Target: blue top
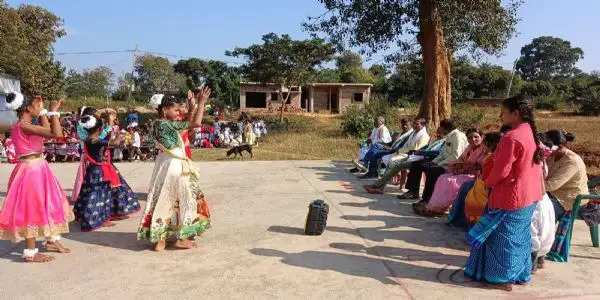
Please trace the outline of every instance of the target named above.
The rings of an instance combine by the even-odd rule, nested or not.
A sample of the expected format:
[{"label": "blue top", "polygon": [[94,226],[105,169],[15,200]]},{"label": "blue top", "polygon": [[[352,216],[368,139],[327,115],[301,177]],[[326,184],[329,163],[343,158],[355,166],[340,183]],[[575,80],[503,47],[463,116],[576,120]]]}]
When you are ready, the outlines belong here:
[{"label": "blue top", "polygon": [[[88,136],[88,132],[79,124],[77,124],[76,129],[77,129],[77,133],[80,140],[80,146],[83,151],[84,144],[85,139],[86,140]],[[102,131],[99,136],[100,139],[105,139],[108,134],[112,131],[112,127],[108,125],[105,125],[103,130]]]}]

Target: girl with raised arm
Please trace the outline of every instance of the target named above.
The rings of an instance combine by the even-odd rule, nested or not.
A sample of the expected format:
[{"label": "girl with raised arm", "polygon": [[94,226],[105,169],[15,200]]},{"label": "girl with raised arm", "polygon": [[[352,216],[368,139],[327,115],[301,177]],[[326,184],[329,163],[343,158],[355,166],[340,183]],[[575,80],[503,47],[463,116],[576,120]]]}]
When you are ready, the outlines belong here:
[{"label": "girl with raised arm", "polygon": [[211,93],[210,88],[202,88],[197,96],[198,103],[196,107],[193,96],[189,100],[190,113],[188,121],[177,121],[180,113],[176,97],[159,95],[152,96],[151,103],[157,108],[160,118],[154,123],[153,136],[160,151],[156,159],[155,166],[151,180],[146,208],[138,232],[138,240],[147,240],[154,244],[154,250],[159,251],[165,249],[167,239],[172,238],[176,239],[174,246],[178,248],[187,249],[198,247],[196,243],[190,239],[204,232],[210,225],[210,215],[207,203],[200,188],[199,173],[186,155],[180,133],[184,130],[188,130],[200,127],[202,120],[205,104]]},{"label": "girl with raised arm", "polygon": [[[61,234],[69,232],[68,224],[72,219],[72,214],[66,196],[46,160],[42,157],[43,149],[43,138],[53,138],[62,137],[63,133],[60,123],[58,109],[63,101],[52,101],[48,112],[44,107],[42,97],[26,98],[20,94],[11,94],[7,99],[7,107],[17,112],[19,120],[12,128],[11,135],[14,143],[18,161],[9,179],[7,194],[0,215],[0,238],[18,242],[25,240],[26,248],[23,253],[23,257],[26,262],[33,262],[40,263],[52,261],[55,257],[39,253],[35,240],[42,237],[44,241],[45,250],[68,254],[71,250],[66,248],[60,243]],[[39,125],[33,125],[32,121],[39,118]]]}]

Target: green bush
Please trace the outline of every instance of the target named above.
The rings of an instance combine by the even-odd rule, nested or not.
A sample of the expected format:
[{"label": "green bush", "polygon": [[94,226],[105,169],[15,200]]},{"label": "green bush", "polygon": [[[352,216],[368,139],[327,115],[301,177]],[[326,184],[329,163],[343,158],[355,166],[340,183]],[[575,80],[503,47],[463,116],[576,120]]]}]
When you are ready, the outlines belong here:
[{"label": "green bush", "polygon": [[373,128],[374,124],[374,120],[372,115],[366,110],[360,108],[359,106],[354,105],[347,108],[344,113],[342,117],[341,127],[343,133],[349,136],[362,137],[368,135]]},{"label": "green bush", "polygon": [[579,106],[579,113],[586,115],[600,115],[600,85],[595,86],[591,86],[586,89],[582,92],[580,96],[575,99],[575,103]]},{"label": "green bush", "polygon": [[452,118],[455,122],[456,126],[463,131],[473,127],[479,127],[484,119],[485,115],[485,110],[479,107],[473,105],[465,104],[453,104]]},{"label": "green bush", "polygon": [[553,95],[550,96],[538,97],[535,100],[535,108],[538,109],[548,110],[555,111],[563,107],[564,103],[563,98],[559,96]]},{"label": "green bush", "polygon": [[349,136],[363,137],[369,134],[374,127],[375,119],[381,115],[385,118],[387,126],[392,130],[389,125],[397,124],[399,120],[398,119],[397,108],[390,104],[387,100],[380,98],[374,98],[362,109],[357,106],[351,106],[347,108],[342,117],[342,121],[341,125],[343,133]]}]

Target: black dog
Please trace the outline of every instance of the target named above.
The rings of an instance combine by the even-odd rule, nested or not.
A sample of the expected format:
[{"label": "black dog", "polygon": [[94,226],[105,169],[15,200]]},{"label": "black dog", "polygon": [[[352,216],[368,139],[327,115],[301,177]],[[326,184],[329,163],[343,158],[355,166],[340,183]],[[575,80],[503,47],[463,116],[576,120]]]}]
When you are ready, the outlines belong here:
[{"label": "black dog", "polygon": [[243,151],[245,151],[249,153],[251,157],[252,158],[253,158],[252,147],[252,145],[244,144],[242,145],[233,147],[229,150],[227,152],[227,156],[229,159],[230,155],[235,154],[234,158],[237,158],[238,154],[243,158]]}]

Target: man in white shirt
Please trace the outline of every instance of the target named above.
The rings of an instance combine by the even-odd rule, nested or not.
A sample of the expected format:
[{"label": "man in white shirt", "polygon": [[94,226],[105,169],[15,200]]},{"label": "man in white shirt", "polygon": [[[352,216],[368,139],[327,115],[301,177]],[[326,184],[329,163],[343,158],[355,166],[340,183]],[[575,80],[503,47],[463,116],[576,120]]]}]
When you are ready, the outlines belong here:
[{"label": "man in white shirt", "polygon": [[[361,149],[365,155],[357,160],[353,161],[357,168],[350,171],[352,172],[356,170],[362,170],[366,171],[366,167],[364,165],[368,164],[368,159],[373,155],[368,155],[366,154],[377,152],[389,150],[385,148],[391,146],[392,138],[388,129],[385,125],[385,119],[382,115],[376,119],[377,127],[373,129],[369,139],[368,138],[367,143],[368,151],[363,151],[366,149]],[[372,170],[366,174],[360,177],[369,178],[376,177],[377,173],[372,171],[376,170],[376,166],[373,166]]]}]

